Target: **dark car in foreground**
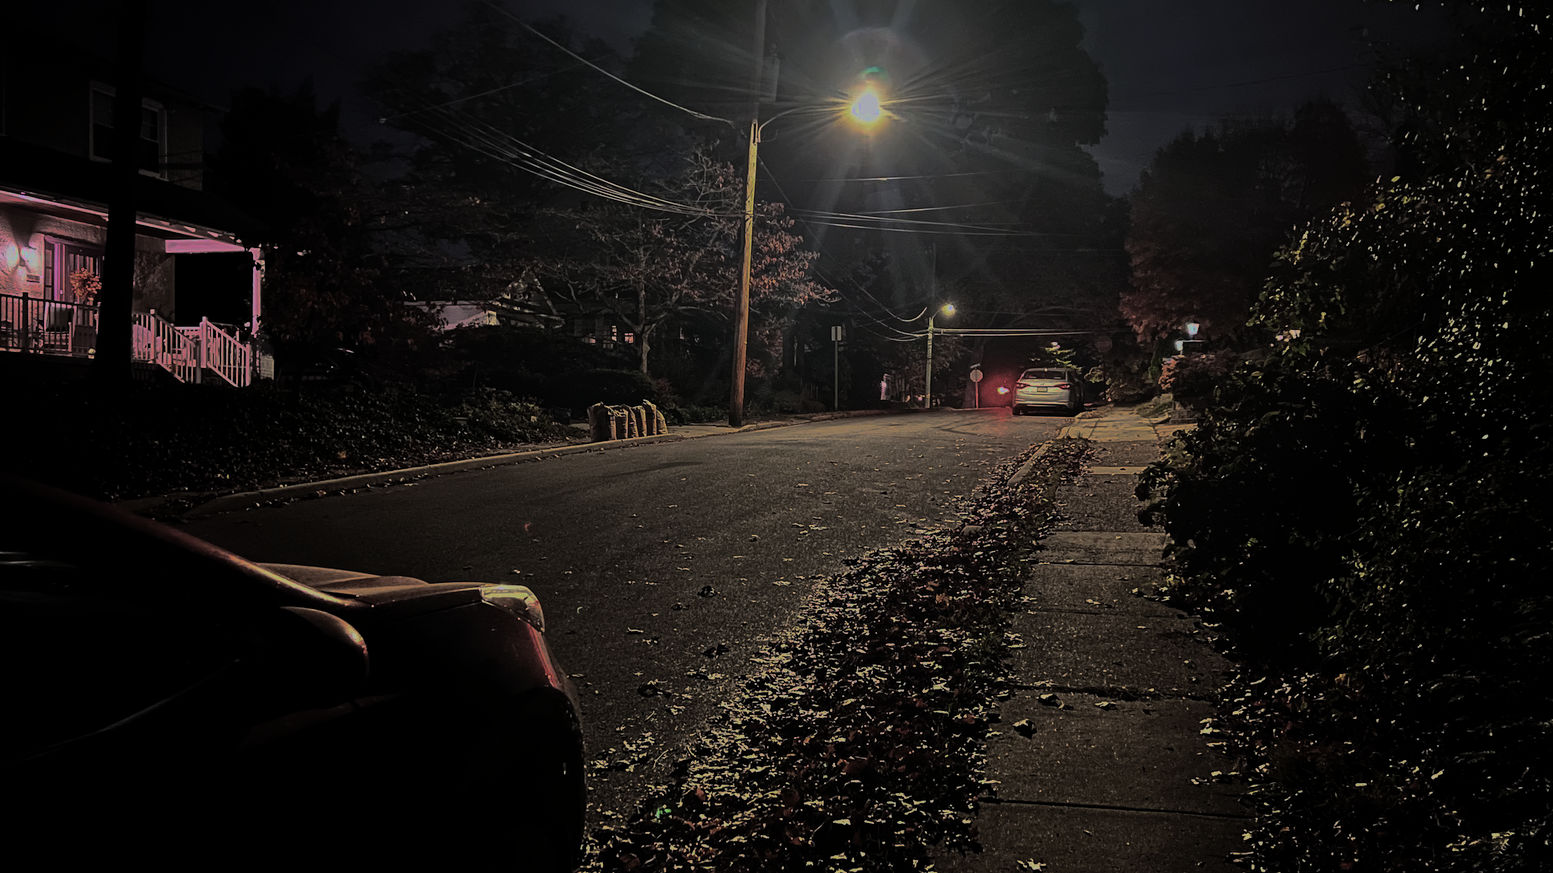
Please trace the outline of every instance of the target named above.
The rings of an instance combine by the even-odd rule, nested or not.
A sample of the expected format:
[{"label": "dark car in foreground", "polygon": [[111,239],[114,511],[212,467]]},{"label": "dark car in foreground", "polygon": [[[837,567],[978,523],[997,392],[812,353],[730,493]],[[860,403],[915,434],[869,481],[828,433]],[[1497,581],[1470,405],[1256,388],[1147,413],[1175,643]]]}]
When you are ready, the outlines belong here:
[{"label": "dark car in foreground", "polygon": [[226,846],[350,844],[375,847],[441,844],[448,859],[501,847],[490,859],[509,869],[572,870],[581,844],[585,807],[581,734],[574,692],[547,647],[540,603],[527,587],[467,582],[442,583],[321,568],[253,563],[170,528],[41,486],[0,478],[0,629],[4,714],[0,719],[0,775],[10,841],[65,831],[88,843],[110,828],[169,834],[169,847],[223,835]]}]

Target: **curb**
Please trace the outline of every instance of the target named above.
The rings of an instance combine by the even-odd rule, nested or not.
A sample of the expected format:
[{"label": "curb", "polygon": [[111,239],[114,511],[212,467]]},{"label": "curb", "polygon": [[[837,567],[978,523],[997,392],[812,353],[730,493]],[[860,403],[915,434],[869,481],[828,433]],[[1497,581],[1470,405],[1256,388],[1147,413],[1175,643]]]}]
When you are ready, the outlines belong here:
[{"label": "curb", "polygon": [[[700,439],[844,418],[891,414],[896,410],[858,410],[854,411],[817,414],[808,418],[749,423],[739,428],[729,428],[702,433],[668,433],[639,437],[559,446],[476,457],[406,468],[365,473],[220,495],[203,501],[179,515],[185,519],[203,518],[278,501],[354,490],[443,474],[539,460],[550,457],[631,447],[651,443]],[[175,494],[119,501],[116,506],[130,512],[139,514],[178,499]]]}]

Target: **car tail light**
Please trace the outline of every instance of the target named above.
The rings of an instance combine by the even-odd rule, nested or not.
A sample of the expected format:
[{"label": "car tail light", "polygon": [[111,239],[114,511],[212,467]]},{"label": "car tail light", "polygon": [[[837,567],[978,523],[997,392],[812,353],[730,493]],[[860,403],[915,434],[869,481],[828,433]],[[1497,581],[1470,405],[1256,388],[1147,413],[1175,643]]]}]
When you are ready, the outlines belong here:
[{"label": "car tail light", "polygon": [[1016,388],[1028,388],[1033,387],[1033,384],[1025,381],[1020,381],[1016,383]]},{"label": "car tail light", "polygon": [[1070,383],[1064,382],[1055,385],[1054,387],[1061,390],[1067,390],[1071,388]]}]

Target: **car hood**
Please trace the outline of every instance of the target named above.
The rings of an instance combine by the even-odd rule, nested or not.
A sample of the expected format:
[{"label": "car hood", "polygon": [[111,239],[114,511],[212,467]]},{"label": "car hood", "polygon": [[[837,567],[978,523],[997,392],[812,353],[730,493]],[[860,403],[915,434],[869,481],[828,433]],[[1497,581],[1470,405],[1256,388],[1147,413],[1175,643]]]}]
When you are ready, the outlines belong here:
[{"label": "car hood", "polygon": [[453,582],[431,583],[411,577],[377,575],[356,571],[301,565],[267,563],[260,565],[272,572],[318,591],[379,607],[388,607],[396,611],[421,612],[447,608],[481,600],[481,590],[488,584],[475,582]]}]

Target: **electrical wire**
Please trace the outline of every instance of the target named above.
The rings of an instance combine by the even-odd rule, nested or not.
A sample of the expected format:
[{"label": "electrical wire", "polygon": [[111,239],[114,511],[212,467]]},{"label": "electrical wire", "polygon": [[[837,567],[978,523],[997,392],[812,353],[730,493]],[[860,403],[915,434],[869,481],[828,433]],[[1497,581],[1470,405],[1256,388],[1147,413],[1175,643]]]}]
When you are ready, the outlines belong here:
[{"label": "electrical wire", "polygon": [[471,95],[467,95],[450,100],[443,103],[419,109],[409,110],[385,116],[381,116],[377,119],[379,124],[386,124],[415,113],[446,108],[466,102],[532,83],[541,79],[560,74],[564,69],[557,69],[545,73],[533,76],[514,82],[494,87]]},{"label": "electrical wire", "polygon": [[732,125],[732,120],[703,113],[678,104],[650,92],[625,80],[572,51],[565,46],[543,33],[492,0],[480,0],[483,4],[514,22],[520,27],[567,55],[620,84],[644,96],[701,120],[714,121]]},{"label": "electrical wire", "polygon": [[452,135],[448,129],[422,123],[432,134],[539,177],[582,192],[627,205],[684,215],[708,217],[733,217],[707,208],[672,201],[611,181],[561,160],[479,119],[468,116],[462,117],[446,107],[430,107],[439,116],[462,137]]}]

